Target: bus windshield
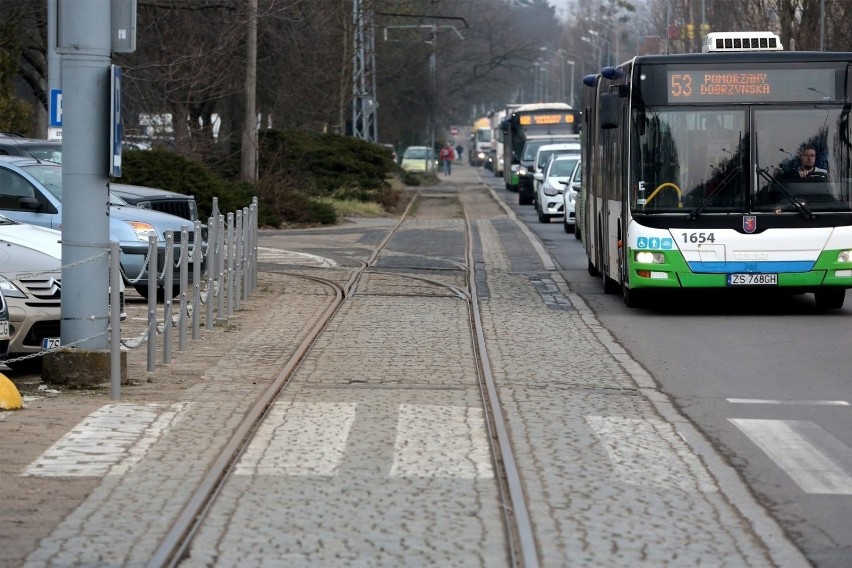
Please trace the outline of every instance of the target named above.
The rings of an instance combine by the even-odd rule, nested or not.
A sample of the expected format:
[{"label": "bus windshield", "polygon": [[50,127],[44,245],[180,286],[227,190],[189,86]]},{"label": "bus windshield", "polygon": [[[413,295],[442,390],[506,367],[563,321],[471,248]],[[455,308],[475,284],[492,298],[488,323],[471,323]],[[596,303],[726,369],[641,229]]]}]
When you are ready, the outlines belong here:
[{"label": "bus windshield", "polygon": [[633,113],[632,161],[630,204],[633,214],[686,213],[692,216],[721,213],[774,212],[791,211],[809,214],[828,211],[852,211],[850,184],[852,180],[851,147],[848,138],[848,113],[839,106],[811,105],[807,107],[752,106],[710,107],[637,107]]}]

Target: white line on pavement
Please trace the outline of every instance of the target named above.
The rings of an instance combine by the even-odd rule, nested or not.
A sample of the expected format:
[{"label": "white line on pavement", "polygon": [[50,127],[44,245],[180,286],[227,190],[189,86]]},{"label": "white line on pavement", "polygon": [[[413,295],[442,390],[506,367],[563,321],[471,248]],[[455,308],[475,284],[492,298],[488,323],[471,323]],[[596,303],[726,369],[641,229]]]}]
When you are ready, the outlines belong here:
[{"label": "white line on pavement", "polygon": [[728,419],[763,451],[806,493],[852,495],[852,476],[847,472],[852,471],[852,449],[812,422],[808,421],[741,419]]},{"label": "white line on pavement", "polygon": [[484,479],[492,478],[493,474],[487,436],[484,425],[483,409],[457,406],[419,405],[402,404],[399,408],[394,458],[390,476],[404,478],[439,478]]},{"label": "white line on pavement", "polygon": [[257,433],[242,456],[235,469],[235,475],[320,476],[330,476],[335,474],[344,456],[349,432],[355,417],[356,403],[318,403],[280,402],[275,404],[258,429]]},{"label": "white line on pavement", "polygon": [[330,268],[339,266],[334,260],[313,254],[300,252],[277,249],[266,247],[258,247],[258,262],[263,262],[285,264],[295,264],[315,266]]},{"label": "white line on pavement", "polygon": [[727,402],[734,404],[755,404],[778,405],[811,405],[834,406],[849,406],[849,402],[841,400],[790,400],[768,399],[727,398]]},{"label": "white line on pavement", "polygon": [[607,453],[613,468],[615,476],[623,482],[631,485],[690,491],[715,492],[718,488],[704,466],[671,425],[661,420],[636,419],[619,417],[586,416],[585,420]]},{"label": "white line on pavement", "polygon": [[158,414],[159,404],[142,405],[122,403],[107,404],[91,413],[69,432],[55,443],[23,471],[23,476],[70,476],[74,477],[116,475],[124,473],[141,460],[145,453],[174,420],[185,404],[174,404],[165,412]]}]

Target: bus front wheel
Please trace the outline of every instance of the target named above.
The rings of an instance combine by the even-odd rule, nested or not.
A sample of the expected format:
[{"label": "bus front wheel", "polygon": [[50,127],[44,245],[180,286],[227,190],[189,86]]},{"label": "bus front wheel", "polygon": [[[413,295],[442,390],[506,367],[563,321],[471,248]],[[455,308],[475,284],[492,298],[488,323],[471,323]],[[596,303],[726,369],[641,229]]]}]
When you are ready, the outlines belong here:
[{"label": "bus front wheel", "polygon": [[825,288],[827,289],[819,290],[814,292],[815,301],[817,306],[822,309],[841,309],[845,300],[845,294],[846,290],[843,288]]}]

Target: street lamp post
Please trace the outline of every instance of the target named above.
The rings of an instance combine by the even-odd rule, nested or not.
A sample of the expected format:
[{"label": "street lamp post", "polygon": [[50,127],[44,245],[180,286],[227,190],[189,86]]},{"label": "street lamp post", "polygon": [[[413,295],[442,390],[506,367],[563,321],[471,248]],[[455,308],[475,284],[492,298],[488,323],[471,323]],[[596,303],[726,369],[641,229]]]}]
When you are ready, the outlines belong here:
[{"label": "street lamp post", "polygon": [[[564,55],[561,50],[553,50],[549,48],[545,47],[540,47],[540,50],[546,52],[556,55],[560,58],[561,62],[561,70],[560,93],[560,100],[565,100],[565,69],[566,59]],[[572,76],[572,83],[573,81],[573,74]],[[572,71],[573,73],[573,66]],[[573,97],[573,91],[572,94]]]},{"label": "street lamp post", "polygon": [[[607,46],[606,57],[606,65],[610,65],[611,55],[611,41],[602,37],[600,33],[595,30],[589,30],[588,33],[594,37],[596,41],[601,41],[606,42]],[[599,66],[603,67],[605,66],[602,62]],[[602,56],[602,49],[601,54]]]}]

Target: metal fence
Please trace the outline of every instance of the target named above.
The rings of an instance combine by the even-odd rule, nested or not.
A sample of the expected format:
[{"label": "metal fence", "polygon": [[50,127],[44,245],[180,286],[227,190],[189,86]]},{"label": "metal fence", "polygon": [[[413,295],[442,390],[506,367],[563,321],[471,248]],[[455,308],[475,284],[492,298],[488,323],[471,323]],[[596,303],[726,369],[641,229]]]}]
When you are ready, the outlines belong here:
[{"label": "metal fence", "polygon": [[[111,243],[110,251],[80,262],[85,262],[110,254],[110,314],[108,330],[95,337],[109,334],[111,395],[114,400],[120,399],[121,351],[147,347],[147,372],[156,372],[158,341],[162,341],[162,364],[173,362],[173,331],[178,331],[177,351],[186,350],[188,334],[193,340],[202,339],[202,318],[205,330],[212,330],[217,323],[225,325],[257,286],[257,261],[258,199],[254,198],[251,205],[235,212],[219,213],[218,199],[213,198],[213,210],[205,230],[200,221],[181,227],[179,257],[174,259],[175,234],[166,232],[165,258],[160,263],[157,236],[151,235],[144,269],[136,277],[121,273],[118,243]],[[135,337],[122,338],[120,290],[122,279],[132,285],[140,282],[147,268],[147,331]],[[95,338],[90,337],[74,343],[7,360],[14,363],[85,343]],[[163,302],[162,319],[158,319],[158,281],[164,282],[162,297]],[[194,233],[190,247],[189,231]]]}]

